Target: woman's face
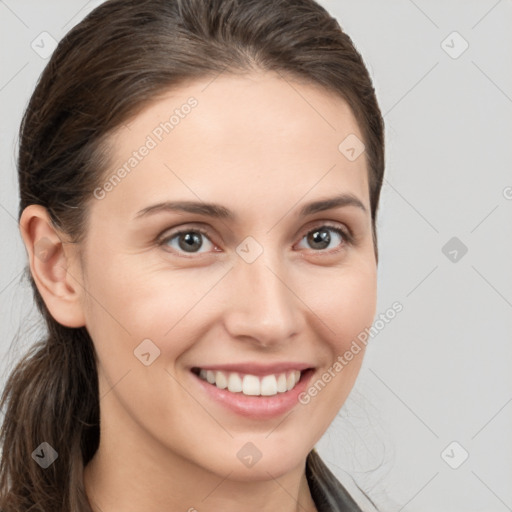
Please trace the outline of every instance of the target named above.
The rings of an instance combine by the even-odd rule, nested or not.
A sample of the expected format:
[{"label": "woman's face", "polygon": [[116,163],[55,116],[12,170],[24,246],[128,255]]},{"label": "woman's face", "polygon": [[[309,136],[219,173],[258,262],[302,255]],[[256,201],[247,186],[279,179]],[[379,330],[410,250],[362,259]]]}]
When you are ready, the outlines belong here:
[{"label": "woman's face", "polygon": [[[366,158],[357,140],[363,137],[346,102],[322,89],[285,80],[274,74],[255,73],[241,77],[222,75],[173,90],[143,111],[111,137],[112,164],[91,200],[87,237],[81,249],[82,266],[76,269],[84,288],[82,302],[87,327],[97,350],[103,439],[121,448],[130,445],[138,458],[151,457],[153,461],[179,460],[237,480],[262,479],[277,476],[297,467],[329,426],[353,386],[362,361],[363,349],[338,372],[332,369],[360,332],[372,324],[376,306],[376,263],[372,237]],[[345,195],[346,199],[326,210],[311,204]],[[307,392],[321,376],[317,394]],[[302,371],[300,380],[293,388],[296,370]],[[211,380],[215,376],[217,385],[203,380],[198,371]]]}]

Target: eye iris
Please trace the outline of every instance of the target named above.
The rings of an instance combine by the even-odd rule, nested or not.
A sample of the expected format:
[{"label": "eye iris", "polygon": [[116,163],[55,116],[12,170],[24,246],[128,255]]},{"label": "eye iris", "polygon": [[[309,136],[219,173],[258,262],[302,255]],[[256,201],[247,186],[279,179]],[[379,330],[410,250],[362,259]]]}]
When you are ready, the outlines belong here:
[{"label": "eye iris", "polygon": [[179,245],[182,250],[189,252],[194,252],[194,250],[200,249],[202,245],[202,241],[200,235],[195,232],[188,232],[179,235]]},{"label": "eye iris", "polygon": [[[326,247],[330,244],[331,238],[330,233],[329,235],[329,230],[325,229],[319,229],[311,232],[308,236],[308,242],[311,242],[312,246],[316,248],[322,249]],[[325,246],[315,247],[318,244],[325,244]]]}]

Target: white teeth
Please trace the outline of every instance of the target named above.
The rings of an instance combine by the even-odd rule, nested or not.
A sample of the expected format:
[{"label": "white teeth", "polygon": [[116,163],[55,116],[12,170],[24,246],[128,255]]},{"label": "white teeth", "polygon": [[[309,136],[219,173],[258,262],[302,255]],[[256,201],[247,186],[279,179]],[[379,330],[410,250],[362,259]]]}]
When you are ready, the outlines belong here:
[{"label": "white teeth", "polygon": [[287,391],[291,390],[294,387],[295,383],[295,374],[294,372],[290,372],[287,377],[286,384]]},{"label": "white teeth", "polygon": [[238,374],[236,373],[231,373],[229,374],[228,383],[228,390],[232,392],[241,392],[243,388],[242,387],[242,381]]},{"label": "white teeth", "polygon": [[243,381],[242,390],[243,394],[253,396],[260,395],[260,381],[257,376],[251,375],[246,375],[243,377]]},{"label": "white teeth", "polygon": [[263,377],[247,374],[241,375],[235,372],[225,373],[227,372],[200,369],[199,374],[200,378],[216,386],[220,389],[227,389],[231,392],[236,393],[240,392],[248,396],[271,396],[289,391],[295,387],[301,376],[300,370],[294,370],[284,373],[267,375]]},{"label": "white teeth", "polygon": [[215,382],[216,386],[220,389],[224,389],[228,387],[228,381],[226,376],[223,372],[219,371],[217,371],[215,377]]},{"label": "white teeth", "polygon": [[266,396],[271,396],[277,394],[277,381],[275,375],[269,375],[262,378],[261,384],[261,395]]},{"label": "white teeth", "polygon": [[286,374],[282,373],[283,374],[280,374],[277,380],[276,387],[277,385],[277,392],[286,392],[287,390],[287,383]]}]

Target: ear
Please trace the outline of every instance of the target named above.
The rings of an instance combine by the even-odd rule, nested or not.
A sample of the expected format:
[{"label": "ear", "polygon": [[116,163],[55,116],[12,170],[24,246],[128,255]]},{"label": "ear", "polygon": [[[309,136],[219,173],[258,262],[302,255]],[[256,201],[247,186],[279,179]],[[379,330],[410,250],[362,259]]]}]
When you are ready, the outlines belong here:
[{"label": "ear", "polygon": [[83,294],[81,270],[77,257],[78,253],[77,248],[71,243],[67,243],[63,233],[54,228],[46,209],[39,205],[29,205],[23,211],[20,220],[20,230],[28,255],[30,270],[38,290],[42,297],[52,317],[61,324],[68,327],[81,327],[85,325],[85,318],[81,299]]}]

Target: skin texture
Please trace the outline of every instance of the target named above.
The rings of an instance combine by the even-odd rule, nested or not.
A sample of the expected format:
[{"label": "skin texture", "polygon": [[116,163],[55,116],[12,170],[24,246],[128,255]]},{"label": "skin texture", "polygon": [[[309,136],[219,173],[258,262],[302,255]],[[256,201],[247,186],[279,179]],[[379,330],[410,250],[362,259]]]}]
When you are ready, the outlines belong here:
[{"label": "skin texture", "polygon": [[[372,239],[366,156],[349,161],[337,148],[350,133],[363,138],[346,101],[320,88],[293,82],[273,73],[253,72],[244,76],[224,75],[172,90],[146,108],[110,137],[112,162],[105,179],[123,165],[160,123],[192,96],[199,102],[103,199],[91,198],[86,238],[82,245],[67,243],[65,234],[54,230],[43,207],[31,205],[22,213],[21,228],[34,278],[52,315],[63,325],[87,327],[97,351],[100,389],[101,438],[99,450],[85,470],[84,482],[94,509],[101,512],[170,510],[211,512],[257,511],[315,511],[304,472],[306,456],[329,426],[350,393],[362,364],[363,350],[307,405],[298,403],[290,413],[268,420],[249,419],[235,414],[207,397],[190,371],[190,367],[239,362],[271,363],[285,361],[306,362],[315,368],[314,382],[346,351],[359,332],[372,324],[376,306],[376,264]],[[194,213],[161,212],[135,219],[137,212],[150,205],[171,200],[215,202],[236,212],[237,222]],[[297,213],[305,203],[347,192],[358,198],[367,210],[348,205],[300,218]],[[207,229],[200,248],[188,253],[179,247],[180,237],[169,238],[178,227]],[[331,243],[318,250],[306,234],[327,224],[353,233],[353,243],[330,229]],[[160,356],[146,367],[133,353],[143,339],[150,339],[160,349]],[[250,265],[235,250],[248,235],[255,239],[264,252]],[[263,453],[260,461],[248,469],[235,455],[249,441]],[[45,238],[45,258],[38,257],[37,246]],[[159,234],[167,236],[167,242],[158,245]]]}]

